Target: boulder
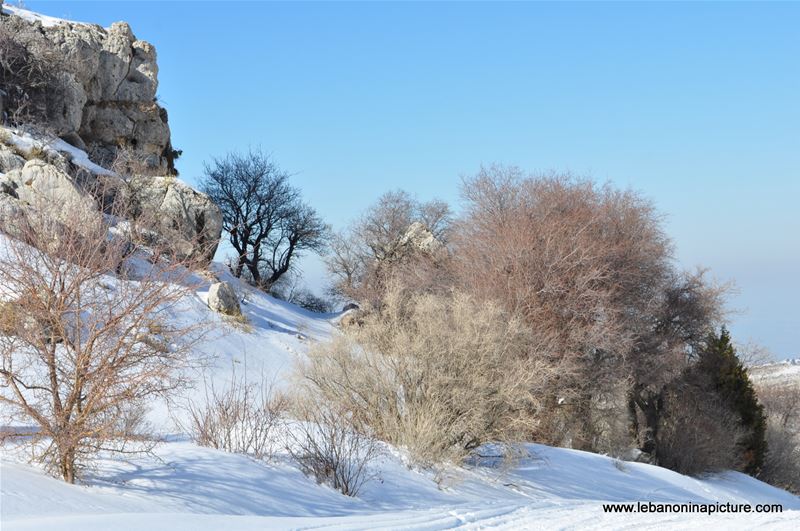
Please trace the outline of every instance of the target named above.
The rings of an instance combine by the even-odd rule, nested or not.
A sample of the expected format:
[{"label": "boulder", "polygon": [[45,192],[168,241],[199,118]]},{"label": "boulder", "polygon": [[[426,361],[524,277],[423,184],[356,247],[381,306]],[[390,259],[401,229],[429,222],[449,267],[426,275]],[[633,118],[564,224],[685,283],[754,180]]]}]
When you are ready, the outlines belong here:
[{"label": "boulder", "polygon": [[179,243],[178,252],[185,257],[200,258],[208,262],[212,260],[220,240],[222,229],[222,214],[219,208],[208,196],[193,189],[174,177],[162,177],[140,176],[130,182],[133,193],[133,201],[138,212],[148,212],[156,215],[156,224],[153,228],[166,238],[172,238],[174,242]]},{"label": "boulder", "polygon": [[397,241],[397,247],[401,249],[412,249],[421,251],[428,254],[435,254],[442,250],[444,246],[424,224],[419,222],[414,222],[408,228],[404,235]]},{"label": "boulder", "polygon": [[17,154],[10,148],[0,143],[0,173],[6,173],[12,170],[21,169],[25,164],[25,159]]},{"label": "boulder", "polygon": [[0,232],[7,234],[10,236],[18,238],[24,236],[18,225],[18,221],[26,214],[26,206],[22,203],[11,194],[2,193],[4,188],[4,183],[0,178]]},{"label": "boulder", "polygon": [[216,312],[231,316],[237,316],[241,315],[241,311],[238,298],[235,291],[230,283],[224,281],[212,284],[209,290],[207,303],[209,307]]},{"label": "boulder", "polygon": [[0,185],[0,190],[27,204],[45,208],[51,205],[55,206],[56,212],[65,213],[77,210],[83,211],[92,210],[97,210],[98,206],[92,197],[83,191],[79,185],[67,174],[47,162],[37,159],[33,159],[26,162],[22,169],[13,170],[5,174],[4,180],[5,186]]},{"label": "boulder", "polygon": [[172,176],[137,176],[126,181],[113,174],[96,175],[71,163],[72,156],[69,152],[60,153],[52,149],[37,148],[40,158],[33,158],[27,162],[0,143],[0,166],[6,171],[0,171],[1,222],[10,223],[21,207],[51,208],[57,215],[103,210],[110,213],[107,209],[117,199],[124,200],[132,208],[131,215],[136,216],[147,215],[141,219],[154,234],[154,242],[166,243],[173,253],[182,259],[187,258],[207,263],[212,260],[220,240],[222,229],[222,215],[220,210],[207,195],[199,192]]},{"label": "boulder", "polygon": [[346,312],[352,310],[357,310],[361,307],[357,304],[352,302],[347,304],[342,308],[342,312]]}]

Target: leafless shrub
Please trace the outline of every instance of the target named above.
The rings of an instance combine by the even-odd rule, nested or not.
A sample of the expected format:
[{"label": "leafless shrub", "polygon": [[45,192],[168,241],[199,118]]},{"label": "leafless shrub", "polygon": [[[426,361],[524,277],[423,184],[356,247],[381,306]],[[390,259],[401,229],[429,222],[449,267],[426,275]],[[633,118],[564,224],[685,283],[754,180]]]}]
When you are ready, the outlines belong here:
[{"label": "leafless shrub", "polygon": [[406,192],[399,190],[385,193],[346,231],[333,235],[326,258],[328,269],[335,280],[333,292],[342,298],[378,306],[390,286],[399,283],[418,292],[445,290],[452,284],[447,278],[449,272],[446,252],[433,257],[428,253],[402,248],[398,244],[413,222],[420,222],[442,245],[447,243],[452,222],[450,207],[441,200],[421,202]]},{"label": "leafless shrub", "polygon": [[3,112],[2,121],[18,125],[29,123],[46,124],[52,114],[59,111],[64,99],[64,78],[66,66],[65,59],[51,43],[38,33],[25,28],[20,28],[20,21],[4,21],[0,26],[0,85],[3,91],[0,108]]},{"label": "leafless shrub", "polygon": [[258,459],[271,459],[276,448],[277,432],[288,406],[288,399],[285,394],[276,390],[273,382],[263,376],[258,383],[248,382],[245,376],[237,376],[234,372],[229,386],[223,390],[217,389],[213,382],[205,381],[206,392],[204,405],[189,405],[189,431],[193,440],[200,445],[235,453],[250,455]]},{"label": "leafless shrub", "polygon": [[[154,176],[163,175],[163,171],[158,167],[153,166],[149,156],[128,146],[118,146],[114,153],[113,159],[107,161],[109,170],[119,175],[129,178],[133,176]],[[95,160],[102,161],[102,156],[98,154],[90,153],[90,159]]]},{"label": "leafless shrub", "polygon": [[338,409],[336,404],[324,404],[314,398],[305,397],[296,404],[296,411],[302,420],[289,431],[287,449],[292,457],[300,466],[304,473],[315,478],[318,483],[327,484],[348,496],[356,496],[363,485],[375,476],[370,469],[370,465],[380,453],[380,449],[374,438],[355,427],[350,413],[344,410]]},{"label": "leafless shrub", "polygon": [[[687,353],[705,337],[720,316],[722,292],[698,274],[685,274],[673,268],[672,247],[653,204],[634,192],[622,191],[568,175],[529,175],[516,168],[492,166],[465,180],[462,190],[466,209],[451,234],[456,285],[481,300],[494,300],[527,323],[538,347],[537,355],[544,358],[556,375],[550,382],[549,424],[535,433],[536,440],[591,450],[614,448],[632,434],[644,452],[654,453],[659,410],[667,384],[680,374],[688,362]],[[629,427],[608,420],[627,416]],[[628,388],[620,394],[619,383]]]},{"label": "leafless shrub", "polygon": [[271,286],[269,293],[273,296],[277,298],[291,303],[313,312],[320,313],[328,313],[333,311],[333,304],[331,300],[316,295],[303,285],[300,276],[290,273],[284,276]]},{"label": "leafless shrub", "polygon": [[[190,273],[184,262],[163,260],[155,251],[137,251],[125,239],[112,236],[109,219],[99,212],[76,205],[43,203],[22,210],[18,219],[5,221],[0,230],[15,237],[3,237],[0,255],[0,284],[4,289],[3,333],[0,338],[0,401],[13,422],[36,425],[35,434],[5,432],[4,437],[24,436],[34,450],[35,458],[45,463],[50,471],[72,483],[98,450],[125,450],[127,443],[148,437],[140,420],[147,402],[155,396],[166,396],[186,382],[177,369],[187,364],[189,351],[202,332],[200,325],[180,323],[169,314],[191,290]],[[121,281],[114,274],[127,268],[136,281]]]},{"label": "leafless shrub", "polygon": [[767,416],[767,428],[766,432],[767,452],[765,463],[759,478],[775,486],[800,494],[800,385],[791,383],[773,384],[761,383],[757,388],[759,400],[764,406]]},{"label": "leafless shrub", "polygon": [[313,349],[309,360],[300,370],[309,395],[321,397],[349,415],[359,431],[375,434],[378,438],[407,449],[419,464],[430,465],[444,461],[459,461],[472,450],[489,441],[512,440],[531,430],[538,415],[542,413],[540,397],[537,393],[552,374],[525,355],[530,347],[524,325],[492,304],[480,305],[467,296],[404,295],[402,290],[393,287],[388,293],[382,311],[366,314],[360,327],[347,327],[347,335]]},{"label": "leafless shrub", "polygon": [[737,353],[745,367],[751,368],[766,364],[775,359],[773,353],[766,347],[752,340],[747,341],[736,345]]}]

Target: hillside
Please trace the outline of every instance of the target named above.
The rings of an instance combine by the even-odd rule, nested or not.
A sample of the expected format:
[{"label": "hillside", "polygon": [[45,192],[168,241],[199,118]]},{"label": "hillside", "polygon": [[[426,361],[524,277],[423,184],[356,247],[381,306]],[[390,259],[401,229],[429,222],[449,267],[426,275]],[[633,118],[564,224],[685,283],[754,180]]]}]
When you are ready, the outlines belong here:
[{"label": "hillside", "polygon": [[793,359],[756,366],[749,369],[751,375],[757,381],[772,385],[779,384],[794,383],[800,385],[800,359]]},{"label": "hillside", "polygon": [[[180,409],[155,408],[151,420],[170,436],[151,456],[103,459],[84,485],[72,486],[48,477],[34,467],[24,464],[6,447],[0,469],[3,529],[185,529],[344,528],[351,529],[402,528],[406,529],[558,527],[605,528],[657,528],[671,522],[689,528],[711,525],[745,529],[756,525],[789,530],[800,516],[800,499],[744,475],[732,472],[704,479],[689,478],[661,468],[639,463],[626,463],[595,454],[531,444],[525,445],[526,454],[509,467],[488,459],[462,469],[448,468],[438,473],[407,468],[402,451],[384,446],[384,453],[371,467],[372,478],[357,499],[347,497],[302,475],[282,449],[267,463],[194,445],[174,429],[173,418],[181,415]],[[249,333],[227,323],[203,304],[207,292],[202,288],[185,305],[179,318],[215,322],[215,335],[201,350],[215,357],[210,370],[220,384],[230,376],[231,366],[244,367],[256,379],[263,369],[279,376],[284,384],[294,361],[303,356],[309,344],[334,334],[336,315],[316,315],[252,290],[243,309],[253,328]],[[638,501],[682,503],[783,503],[784,513],[775,515],[604,515],[601,503]],[[186,398],[194,401],[203,399],[200,387]]]}]

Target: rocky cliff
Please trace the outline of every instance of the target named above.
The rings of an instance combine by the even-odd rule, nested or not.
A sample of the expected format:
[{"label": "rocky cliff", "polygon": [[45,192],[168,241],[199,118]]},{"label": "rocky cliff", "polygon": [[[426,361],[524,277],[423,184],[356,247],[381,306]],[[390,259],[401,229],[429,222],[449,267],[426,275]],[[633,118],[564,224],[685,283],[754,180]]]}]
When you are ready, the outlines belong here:
[{"label": "rocky cliff", "polygon": [[208,261],[213,258],[223,229],[220,209],[206,196],[174,177],[173,157],[166,111],[155,102],[158,69],[154,47],[136,38],[127,23],[119,22],[106,29],[99,26],[56,19],[6,5],[0,0],[0,114],[4,121],[0,127],[0,231],[15,236],[16,221],[32,209],[51,211],[57,218],[83,208],[141,222],[179,256]]},{"label": "rocky cliff", "polygon": [[[175,153],[171,144],[166,110],[156,102],[158,68],[155,49],[150,43],[137,39],[127,23],[117,21],[108,28],[46,17],[6,5],[0,0],[3,14],[0,18],[0,33],[16,47],[11,51],[41,62],[44,70],[42,83],[48,84],[47,91],[28,90],[28,94],[16,94],[12,86],[2,87],[5,94],[5,106],[2,110],[7,124],[20,105],[27,105],[30,110],[38,110],[49,131],[89,153],[96,162],[108,164],[121,146],[137,152],[148,165],[168,173],[174,172],[173,162]],[[6,84],[11,86],[11,80],[6,78]]]}]

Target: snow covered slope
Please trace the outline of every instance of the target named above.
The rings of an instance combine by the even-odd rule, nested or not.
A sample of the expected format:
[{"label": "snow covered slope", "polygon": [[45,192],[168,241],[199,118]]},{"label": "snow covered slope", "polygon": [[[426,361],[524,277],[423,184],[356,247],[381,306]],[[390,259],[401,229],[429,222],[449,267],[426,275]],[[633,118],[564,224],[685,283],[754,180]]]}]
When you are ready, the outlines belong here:
[{"label": "snow covered slope", "polygon": [[[531,444],[525,447],[528,454],[509,466],[501,466],[489,459],[463,469],[451,468],[435,472],[410,469],[401,451],[388,447],[373,465],[374,478],[366,484],[358,498],[347,497],[304,476],[283,452],[268,463],[197,446],[180,434],[173,421],[182,411],[164,404],[155,406],[151,418],[163,434],[174,434],[150,456],[104,458],[82,485],[69,485],[47,476],[33,466],[22,463],[19,456],[5,448],[0,465],[0,516],[3,531],[28,529],[99,530],[114,529],[183,530],[316,528],[361,529],[529,528],[703,528],[707,526],[748,529],[758,525],[778,529],[795,529],[800,521],[800,499],[741,474],[730,473],[699,480],[646,464],[624,463],[595,454]],[[335,315],[314,314],[237,284],[246,300],[243,310],[251,324],[248,329],[226,320],[206,307],[207,285],[186,301],[174,318],[208,322],[213,330],[197,355],[210,356],[211,361],[197,378],[209,377],[220,386],[229,381],[232,369],[258,379],[263,372],[288,386],[291,369],[313,343],[335,334]],[[602,502],[635,502],[783,504],[782,514],[692,515],[668,514],[605,514]],[[200,385],[185,398],[196,402],[204,398]],[[219,277],[234,282],[220,264],[214,266]]]},{"label": "snow covered slope", "polygon": [[[156,530],[326,528],[353,529],[542,528],[661,528],[665,527],[752,529],[755,525],[778,529],[795,529],[800,518],[800,499],[741,474],[729,473],[702,481],[649,465],[626,463],[622,465],[609,458],[582,452],[529,445],[532,455],[507,472],[484,465],[452,472],[453,476],[438,485],[430,473],[408,470],[397,455],[389,452],[375,467],[379,477],[368,484],[359,499],[348,498],[310,480],[280,458],[270,464],[199,447],[186,442],[164,443],[155,457],[103,462],[90,486],[74,486],[52,479],[29,467],[5,462],[0,465],[3,531],[26,529],[119,529],[141,529]],[[604,514],[602,502],[781,503],[785,510],[778,514],[694,515]]]},{"label": "snow covered slope", "polygon": [[800,384],[800,358],[798,358],[753,367],[749,369],[750,374],[756,381],[776,385],[791,383]]}]

